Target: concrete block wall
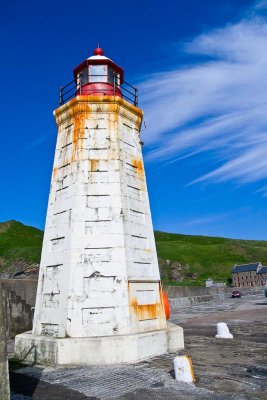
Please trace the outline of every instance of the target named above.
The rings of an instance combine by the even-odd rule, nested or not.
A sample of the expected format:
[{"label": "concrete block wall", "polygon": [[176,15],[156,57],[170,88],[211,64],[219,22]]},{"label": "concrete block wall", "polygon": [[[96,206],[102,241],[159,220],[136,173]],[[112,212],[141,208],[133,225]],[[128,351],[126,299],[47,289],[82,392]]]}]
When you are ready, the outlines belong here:
[{"label": "concrete block wall", "polygon": [[32,329],[33,313],[33,308],[35,305],[36,294],[37,288],[37,280],[2,279],[0,282],[2,282],[3,289],[7,304],[6,311],[7,321],[8,337],[13,337],[18,334]]},{"label": "concrete block wall", "polygon": [[[176,307],[186,307],[203,303],[214,301],[222,301],[227,298],[231,297],[232,291],[236,289],[232,287],[211,287],[185,286],[164,286],[163,290],[167,293],[171,306]],[[247,296],[245,295],[260,293],[263,289],[255,287],[253,288],[242,288],[241,293],[242,295]]]},{"label": "concrete block wall", "polygon": [[35,307],[36,295],[38,281],[33,279],[1,279],[5,291],[12,291],[16,293],[16,295],[22,297],[20,298],[26,302],[26,303],[32,307]]}]

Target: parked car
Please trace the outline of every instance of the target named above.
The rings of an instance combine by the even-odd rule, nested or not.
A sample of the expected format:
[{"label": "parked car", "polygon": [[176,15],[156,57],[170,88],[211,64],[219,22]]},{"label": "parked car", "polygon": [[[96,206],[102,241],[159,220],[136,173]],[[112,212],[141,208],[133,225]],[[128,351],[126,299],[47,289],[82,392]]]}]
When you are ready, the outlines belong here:
[{"label": "parked car", "polygon": [[241,298],[241,293],[238,291],[236,290],[232,292],[232,296],[230,297],[235,298]]}]

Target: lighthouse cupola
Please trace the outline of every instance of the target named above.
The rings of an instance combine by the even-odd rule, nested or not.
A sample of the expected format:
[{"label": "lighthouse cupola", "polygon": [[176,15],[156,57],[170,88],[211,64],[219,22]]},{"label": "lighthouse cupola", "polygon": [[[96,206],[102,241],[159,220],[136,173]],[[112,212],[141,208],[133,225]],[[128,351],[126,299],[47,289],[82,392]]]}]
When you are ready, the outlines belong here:
[{"label": "lighthouse cupola", "polygon": [[73,71],[77,89],[77,94],[84,95],[94,95],[98,96],[109,95],[122,97],[122,95],[120,87],[123,82],[124,70],[121,68],[110,59],[104,56],[104,51],[99,46],[94,50],[94,54],[79,65]]}]

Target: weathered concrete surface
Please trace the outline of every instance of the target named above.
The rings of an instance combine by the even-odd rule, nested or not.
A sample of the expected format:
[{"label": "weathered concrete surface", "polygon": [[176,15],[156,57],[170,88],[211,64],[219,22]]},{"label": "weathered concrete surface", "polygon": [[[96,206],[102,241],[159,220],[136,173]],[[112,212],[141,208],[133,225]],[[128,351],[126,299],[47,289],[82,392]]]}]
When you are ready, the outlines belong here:
[{"label": "weathered concrete surface", "polygon": [[[135,362],[170,350],[183,348],[182,328],[167,329],[156,250],[145,176],[140,138],[140,130],[143,112],[118,96],[76,96],[76,97],[54,111],[58,128],[58,132],[40,267],[32,333],[18,335],[15,342],[17,359],[51,365],[92,364]],[[175,334],[175,340],[167,338]]]},{"label": "weathered concrete surface", "polygon": [[37,280],[31,279],[1,279],[2,282],[5,290],[15,292],[17,296],[20,296],[22,300],[26,302],[30,306],[34,307],[36,298],[37,284]]},{"label": "weathered concrete surface", "polygon": [[2,279],[1,281],[6,294],[7,305],[6,309],[7,321],[7,326],[8,328],[7,333],[8,337],[13,337],[18,334],[26,331],[32,329],[33,312],[33,308],[35,304],[36,293],[37,287],[37,281],[29,279]]},{"label": "weathered concrete surface", "polygon": [[31,331],[16,336],[15,343],[15,357],[27,364],[58,365],[92,365],[109,364],[132,363],[171,351],[175,351],[184,348],[183,329],[176,325],[167,323],[167,329],[156,330],[149,332],[137,333],[133,335],[126,335],[79,338],[59,338],[38,336],[32,335]]},{"label": "weathered concrete surface", "polygon": [[160,279],[142,156],[142,148],[139,135],[143,112],[118,96],[77,96],[54,111],[58,128],[58,133],[42,252],[33,326],[33,334],[44,337],[79,338],[127,335],[156,330],[166,329],[166,320],[160,294]]},{"label": "weathered concrete surface", "polygon": [[[36,367],[21,368],[13,373],[11,379],[13,388],[17,387],[19,382],[32,378],[30,399],[38,400],[65,399],[69,396],[65,394],[71,389],[70,399],[87,399],[104,400],[108,399],[131,400],[162,399],[171,400],[206,399],[239,400],[244,399],[263,400],[267,398],[267,386],[266,382],[267,372],[266,347],[267,321],[266,315],[267,307],[267,301],[263,295],[244,297],[240,299],[228,299],[223,302],[204,304],[188,308],[173,310],[172,321],[178,323],[185,329],[186,350],[178,354],[189,354],[192,359],[196,377],[195,385],[178,383],[173,378],[173,359],[177,353],[160,356],[138,364],[119,366],[109,366],[65,369],[61,368],[47,368],[43,369]],[[216,322],[226,322],[234,336],[234,340],[225,340],[215,339],[216,329]],[[23,400],[15,397],[11,397],[15,400]]]},{"label": "weathered concrete surface", "polygon": [[[192,357],[194,366],[197,371],[197,386],[202,387],[212,387],[216,391],[222,391],[227,394],[238,393],[250,399],[267,399],[267,359],[266,355],[267,333],[267,302],[263,294],[243,297],[239,299],[229,299],[224,302],[186,308],[179,313],[175,312],[172,319],[176,322],[180,322],[184,329],[186,341],[185,345]],[[231,332],[234,336],[233,340],[218,339],[214,337],[216,333],[216,326],[217,322],[226,322]]]},{"label": "weathered concrete surface", "polygon": [[8,364],[7,355],[7,337],[6,330],[7,332],[6,315],[6,299],[5,294],[2,285],[0,281],[0,400],[9,400],[10,396],[9,387]]}]

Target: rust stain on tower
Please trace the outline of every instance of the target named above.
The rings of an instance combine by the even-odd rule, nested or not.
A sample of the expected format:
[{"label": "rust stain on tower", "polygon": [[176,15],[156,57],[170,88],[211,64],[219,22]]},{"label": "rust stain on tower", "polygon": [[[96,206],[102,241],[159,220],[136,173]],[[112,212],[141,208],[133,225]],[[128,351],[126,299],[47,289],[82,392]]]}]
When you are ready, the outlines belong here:
[{"label": "rust stain on tower", "polygon": [[133,158],[132,160],[132,164],[136,169],[137,175],[140,177],[138,178],[144,179],[144,170],[142,160],[140,159]]},{"label": "rust stain on tower", "polygon": [[94,172],[98,171],[99,167],[99,160],[97,159],[90,159],[89,162],[89,170],[90,172]]},{"label": "rust stain on tower", "polygon": [[160,311],[161,306],[160,303],[151,304],[139,305],[136,298],[132,298],[130,305],[133,309],[134,313],[139,320],[143,320],[156,319],[159,317]]},{"label": "rust stain on tower", "polygon": [[53,179],[55,179],[58,171],[58,167],[54,167],[53,169],[53,173],[52,176],[53,174]]},{"label": "rust stain on tower", "polygon": [[86,115],[86,117],[82,112],[81,114],[75,115],[72,120],[73,124],[74,124],[72,140],[72,146],[73,144],[71,161],[79,161],[80,157],[82,159],[81,154],[83,150],[83,145],[85,132],[84,127],[85,129],[85,117],[89,118],[90,117]]}]

